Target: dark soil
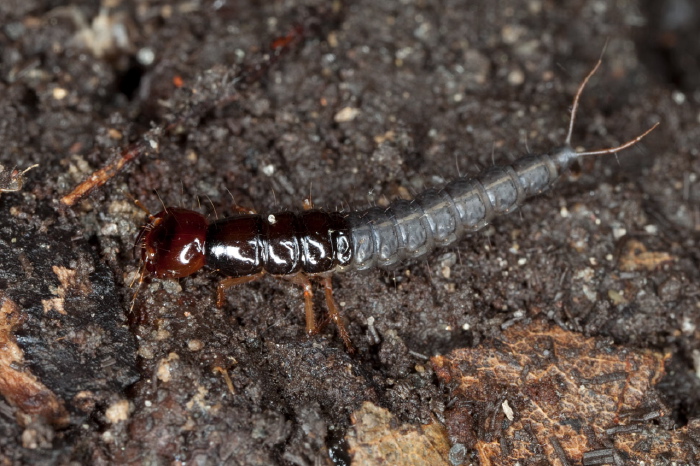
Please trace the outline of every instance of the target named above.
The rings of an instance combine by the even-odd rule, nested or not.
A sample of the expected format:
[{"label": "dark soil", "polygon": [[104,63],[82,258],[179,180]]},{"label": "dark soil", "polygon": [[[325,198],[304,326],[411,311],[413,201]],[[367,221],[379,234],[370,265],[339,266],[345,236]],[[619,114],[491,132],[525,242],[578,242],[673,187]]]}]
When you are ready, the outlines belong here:
[{"label": "dark soil", "polygon": [[[366,400],[389,409],[402,422],[418,424],[441,419],[449,400],[426,358],[496,337],[513,323],[540,315],[586,336],[612,337],[617,344],[672,353],[661,389],[676,427],[700,415],[700,252],[700,163],[699,10],[674,16],[676,2],[526,1],[287,1],[283,2],[122,0],[62,3],[50,0],[0,1],[0,163],[8,168],[41,165],[27,174],[23,190],[0,196],[0,287],[27,315],[15,333],[28,369],[64,402],[71,416],[66,428],[0,400],[0,456],[5,464],[177,464],[345,464],[344,437],[352,413]],[[661,126],[636,147],[615,156],[588,159],[550,191],[454,247],[393,271],[338,274],[332,280],[358,354],[350,356],[331,324],[317,338],[305,336],[302,294],[296,285],[270,277],[229,290],[224,309],[215,307],[216,273],[203,272],[178,281],[146,281],[130,311],[139,264],[131,249],[145,215],[131,202],[131,195],[156,212],[163,203],[197,209],[211,217],[234,214],[234,203],[264,211],[300,208],[310,193],[317,208],[359,209],[441,184],[460,173],[474,175],[494,163],[507,164],[527,152],[544,153],[560,145],[565,137],[573,93],[605,48],[603,65],[583,94],[573,144],[593,150],[613,146],[661,121]],[[154,125],[160,128],[178,122],[158,140],[158,150],[135,160],[124,171],[70,209],[59,200],[95,170],[112,161]],[[622,270],[618,263],[631,239],[676,259],[646,269]],[[300,25],[306,38],[261,74],[249,70],[264,63],[269,44]],[[62,285],[56,266],[76,271],[75,281],[63,291],[65,315],[44,304]],[[221,99],[236,75],[248,79],[230,99]],[[116,407],[128,400],[128,419],[119,422]],[[319,290],[316,309],[326,310]]]}]

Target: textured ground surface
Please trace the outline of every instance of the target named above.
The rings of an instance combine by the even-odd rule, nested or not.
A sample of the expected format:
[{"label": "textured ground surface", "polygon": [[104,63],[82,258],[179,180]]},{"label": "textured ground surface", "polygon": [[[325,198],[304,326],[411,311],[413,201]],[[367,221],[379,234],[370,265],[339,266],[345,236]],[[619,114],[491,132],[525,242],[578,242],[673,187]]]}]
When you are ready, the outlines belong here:
[{"label": "textured ground surface", "polygon": [[[41,165],[27,174],[23,191],[0,195],[0,292],[24,317],[1,320],[24,353],[18,368],[34,375],[64,406],[30,410],[48,403],[46,396],[0,399],[0,458],[6,464],[134,463],[332,464],[348,461],[344,439],[352,414],[367,400],[389,410],[399,423],[416,425],[442,419],[451,400],[426,357],[481,344],[519,321],[539,316],[586,336],[611,338],[617,345],[668,353],[667,376],[657,386],[677,427],[700,415],[700,263],[699,52],[696,34],[699,11],[677,15],[666,2],[538,1],[362,1],[326,6],[328,2],[140,1],[79,2],[62,6],[51,0],[11,0],[0,3],[0,163],[7,169]],[[638,147],[614,157],[588,160],[554,190],[449,249],[392,272],[351,273],[334,277],[336,293],[358,353],[349,357],[331,325],[318,338],[305,337],[300,289],[272,277],[230,290],[225,308],[215,308],[216,275],[204,272],[177,282],[153,281],[142,287],[132,313],[130,284],[139,267],[130,250],[144,216],[128,198],[133,195],[154,211],[162,203],[196,208],[210,216],[233,214],[233,202],[262,211],[298,208],[310,192],[318,208],[362,208],[440,184],[459,173],[474,174],[494,163],[508,163],[528,151],[542,153],[564,140],[572,95],[607,43],[603,66],[584,94],[573,143],[589,149],[605,148],[637,135],[657,121],[663,124]],[[162,126],[187,116],[161,139],[158,152],[139,159],[109,183],[72,208],[62,208],[58,199],[155,124]],[[190,110],[219,98],[222,80],[261,58],[271,41],[287,34],[296,23],[305,25],[309,38],[232,99],[201,114]]]}]

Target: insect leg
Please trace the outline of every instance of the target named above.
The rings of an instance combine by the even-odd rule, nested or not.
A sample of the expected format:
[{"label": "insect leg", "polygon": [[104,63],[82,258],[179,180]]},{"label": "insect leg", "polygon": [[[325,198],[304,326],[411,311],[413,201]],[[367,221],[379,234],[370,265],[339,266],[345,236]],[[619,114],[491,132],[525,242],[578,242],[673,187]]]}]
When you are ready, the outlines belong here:
[{"label": "insect leg", "polygon": [[319,329],[317,326],[313,306],[313,294],[312,285],[308,277],[303,272],[280,277],[302,287],[304,296],[305,306],[306,331],[308,335],[313,335],[319,333]]},{"label": "insect leg", "polygon": [[346,347],[347,351],[351,354],[355,352],[355,349],[352,344],[340,312],[333,297],[332,282],[330,276],[320,277],[320,281],[324,289],[326,301],[330,318],[336,325],[339,333]]},{"label": "insect leg", "polygon": [[129,286],[131,289],[138,278],[138,286],[132,298],[131,304],[129,310],[131,312],[133,312],[134,306],[139,292],[142,284],[144,282],[146,271],[146,266],[144,262],[141,266],[138,276],[133,279]]},{"label": "insect leg", "polygon": [[236,204],[233,206],[233,210],[238,213],[243,214],[256,215],[257,211],[255,209],[242,206]]},{"label": "insect leg", "polygon": [[226,188],[226,189],[230,196],[233,202],[233,210],[241,214],[249,214],[254,215],[258,213],[255,209],[242,206],[237,203],[234,196],[228,188]]},{"label": "insect leg", "polygon": [[229,288],[233,286],[250,282],[258,279],[262,277],[264,273],[261,272],[256,274],[247,276],[239,277],[231,277],[223,279],[217,286],[217,307],[221,308],[224,304],[225,300],[225,291]]}]

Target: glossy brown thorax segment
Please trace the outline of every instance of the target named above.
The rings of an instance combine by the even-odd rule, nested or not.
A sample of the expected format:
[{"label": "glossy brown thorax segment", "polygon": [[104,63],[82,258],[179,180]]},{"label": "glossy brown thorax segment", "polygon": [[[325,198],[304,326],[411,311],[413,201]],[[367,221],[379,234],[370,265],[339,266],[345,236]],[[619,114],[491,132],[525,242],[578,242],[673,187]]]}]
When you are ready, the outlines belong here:
[{"label": "glossy brown thorax segment", "polygon": [[225,276],[236,277],[257,274],[263,269],[263,257],[264,241],[261,237],[262,225],[262,218],[258,215],[238,215],[217,221],[210,225],[207,231],[206,242],[206,263],[211,267],[221,271]]},{"label": "glossy brown thorax segment", "polygon": [[207,230],[206,245],[207,254],[206,261],[207,265],[230,277],[238,277],[256,274],[263,271],[276,275],[286,275],[300,272],[315,274],[332,271],[339,267],[347,266],[351,261],[352,250],[349,225],[341,213],[310,210],[299,213],[285,212],[267,215],[242,215],[226,218],[212,223]]}]

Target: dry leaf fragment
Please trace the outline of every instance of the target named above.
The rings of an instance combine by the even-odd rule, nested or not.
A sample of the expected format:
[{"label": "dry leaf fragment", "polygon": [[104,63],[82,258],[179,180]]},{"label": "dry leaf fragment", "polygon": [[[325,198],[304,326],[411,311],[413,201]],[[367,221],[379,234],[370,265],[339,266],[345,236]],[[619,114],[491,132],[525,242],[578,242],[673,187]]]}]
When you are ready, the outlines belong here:
[{"label": "dry leaf fragment", "polygon": [[629,240],[625,245],[619,261],[619,269],[625,271],[635,271],[646,270],[651,271],[655,269],[659,266],[665,263],[674,261],[676,257],[664,252],[649,252],[644,244],[636,240]]},{"label": "dry leaf fragment", "polygon": [[[612,346],[603,340],[584,337],[543,321],[537,321],[528,325],[513,326],[504,333],[504,339],[486,347],[454,350],[450,355],[431,358],[439,379],[453,387],[451,395],[457,401],[454,408],[446,412],[446,421],[451,439],[475,439],[469,446],[478,452],[482,465],[503,465],[528,464],[539,461],[555,465],[563,465],[597,460],[591,457],[599,453],[608,458],[631,458],[651,464],[661,456],[692,464],[697,460],[690,451],[682,449],[684,430],[667,431],[648,423],[649,419],[663,416],[659,408],[645,406],[654,392],[652,388],[662,377],[667,356],[647,350],[633,350]],[[455,425],[472,429],[471,435],[454,431]],[[457,414],[470,420],[465,423],[454,423],[452,417]],[[503,408],[505,402],[510,408],[506,413]],[[469,417],[459,410],[469,410]]]},{"label": "dry leaf fragment", "polygon": [[446,431],[442,425],[435,421],[430,424],[421,426],[403,425],[396,427],[396,422],[393,415],[388,411],[369,402],[365,402],[359,410],[352,414],[353,429],[350,430],[346,438],[349,445],[349,451],[353,458],[353,464],[366,466],[379,465],[422,465],[429,466],[450,465],[448,458],[450,447]]}]

